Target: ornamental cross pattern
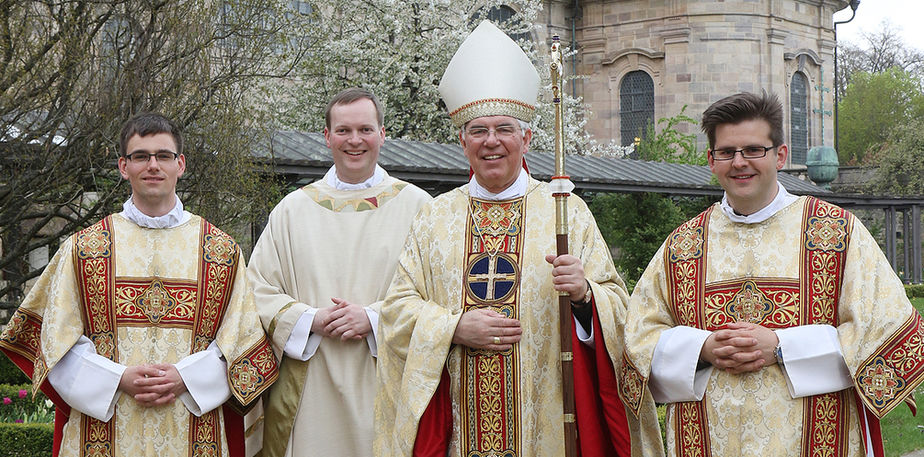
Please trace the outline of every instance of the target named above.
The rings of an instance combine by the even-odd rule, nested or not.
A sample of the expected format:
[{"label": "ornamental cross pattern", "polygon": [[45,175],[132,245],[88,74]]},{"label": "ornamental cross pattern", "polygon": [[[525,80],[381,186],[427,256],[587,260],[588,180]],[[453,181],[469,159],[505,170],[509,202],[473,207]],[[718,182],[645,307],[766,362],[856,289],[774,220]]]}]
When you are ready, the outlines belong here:
[{"label": "ornamental cross pattern", "polygon": [[875,402],[881,404],[895,397],[896,393],[903,387],[903,380],[895,375],[894,370],[887,366],[882,358],[877,358],[872,365],[865,368],[863,374],[859,380],[859,383],[867,395],[875,398]]},{"label": "ornamental cross pattern", "polygon": [[176,307],[177,302],[168,292],[160,280],[155,280],[145,292],[138,297],[136,302],[136,306],[143,311],[150,321],[155,324],[159,323],[161,319]]},{"label": "ornamental cross pattern", "polygon": [[733,298],[729,306],[729,314],[736,317],[738,321],[745,321],[753,323],[759,323],[769,314],[772,308],[771,304],[753,281],[746,281],[739,292]]},{"label": "ornamental cross pattern", "polygon": [[512,291],[517,280],[517,272],[513,262],[506,255],[500,254],[495,256],[483,255],[477,258],[471,265],[467,279],[468,287],[475,296],[485,301],[498,301],[507,297]]}]

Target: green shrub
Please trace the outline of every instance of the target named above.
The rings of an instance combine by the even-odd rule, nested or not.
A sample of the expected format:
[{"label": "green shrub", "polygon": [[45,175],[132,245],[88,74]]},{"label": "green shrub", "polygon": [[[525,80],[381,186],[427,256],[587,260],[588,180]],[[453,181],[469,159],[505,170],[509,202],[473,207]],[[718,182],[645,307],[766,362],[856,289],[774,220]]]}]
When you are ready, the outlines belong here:
[{"label": "green shrub", "polygon": [[20,384],[29,383],[30,379],[7,357],[4,355],[0,355],[0,384]]},{"label": "green shrub", "polygon": [[14,385],[0,384],[0,420],[3,423],[23,422],[28,423],[49,423],[54,421],[54,407],[43,393],[39,391],[33,400],[31,385]]},{"label": "green shrub", "polygon": [[35,423],[23,424],[15,423],[11,424],[5,423],[0,423],[0,443],[4,443],[0,448],[0,457],[46,457],[51,455],[53,440],[54,424]]},{"label": "green shrub", "polygon": [[924,297],[924,284],[905,284],[905,290],[908,298],[913,298]]}]

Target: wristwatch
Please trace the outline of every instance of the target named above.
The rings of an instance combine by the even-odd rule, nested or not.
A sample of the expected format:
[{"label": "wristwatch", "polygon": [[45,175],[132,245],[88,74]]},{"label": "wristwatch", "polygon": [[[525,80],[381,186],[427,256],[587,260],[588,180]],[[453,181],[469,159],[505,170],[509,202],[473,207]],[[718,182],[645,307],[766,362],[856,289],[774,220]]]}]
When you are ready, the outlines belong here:
[{"label": "wristwatch", "polygon": [[587,289],[581,301],[572,301],[572,305],[576,308],[580,308],[585,306],[591,303],[593,298],[592,289],[590,285],[589,281],[585,280],[587,283]]},{"label": "wristwatch", "polygon": [[777,364],[781,366],[783,365],[783,360],[781,346],[779,343],[774,350],[774,356]]}]

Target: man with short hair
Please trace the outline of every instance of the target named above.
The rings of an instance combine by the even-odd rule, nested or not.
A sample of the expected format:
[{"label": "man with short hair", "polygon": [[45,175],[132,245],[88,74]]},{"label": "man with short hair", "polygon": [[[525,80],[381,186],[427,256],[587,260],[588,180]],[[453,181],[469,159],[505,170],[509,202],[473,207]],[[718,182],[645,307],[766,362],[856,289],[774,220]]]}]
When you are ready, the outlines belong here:
[{"label": "man with short hair", "polygon": [[790,195],[777,180],[777,173],[785,164],[789,149],[783,141],[782,107],[776,95],[743,93],[718,100],[703,113],[702,126],[709,139],[708,164],[726,193],[721,201],[679,227],[668,237],[637,284],[630,302],[623,383],[632,387],[621,390],[625,403],[633,405],[638,395],[650,391],[656,401],[667,403],[667,438],[669,455],[761,456],[806,455],[883,455],[878,419],[904,401],[913,400],[912,393],[924,380],[921,316],[911,306],[898,279],[872,236],[855,216],[838,207],[815,198]]},{"label": "man with short hair", "polygon": [[120,138],[118,166],[121,176],[131,182],[132,193],[122,210],[71,236],[56,253],[0,337],[0,348],[56,402],[55,452],[64,455],[150,455],[180,457],[199,454],[242,456],[244,451],[242,420],[237,410],[256,399],[277,376],[276,362],[256,315],[239,248],[232,238],[201,218],[186,211],[176,194],[176,183],[185,171],[182,136],[176,124],[159,114],[139,114],[124,124]]},{"label": "man with short hair", "polygon": [[569,196],[570,255],[556,256],[555,204],[549,184],[533,180],[523,166],[533,132],[525,122],[532,120],[539,86],[538,72],[517,44],[486,20],[464,41],[447,68],[439,86],[472,171],[470,183],[439,196],[421,210],[413,226],[381,313],[380,381],[376,402],[376,455],[401,456],[560,456],[565,454],[562,396],[564,387],[560,361],[559,293],[569,295],[574,316],[574,359],[577,431],[583,455],[641,455],[648,449],[660,455],[658,423],[650,396],[644,425],[630,417],[616,397],[612,355],[622,355],[621,337],[628,295],[591,213],[580,197]]},{"label": "man with short hair", "polygon": [[280,378],[265,400],[263,456],[372,456],[373,408],[376,377],[376,334],[379,307],[393,275],[398,255],[417,210],[430,198],[426,191],[390,176],[376,163],[385,138],[382,107],[378,99],[366,89],[350,88],[336,95],[327,106],[324,136],[335,162],[324,178],[287,195],[270,214],[268,223],[255,247],[249,267],[261,319],[281,361]]}]

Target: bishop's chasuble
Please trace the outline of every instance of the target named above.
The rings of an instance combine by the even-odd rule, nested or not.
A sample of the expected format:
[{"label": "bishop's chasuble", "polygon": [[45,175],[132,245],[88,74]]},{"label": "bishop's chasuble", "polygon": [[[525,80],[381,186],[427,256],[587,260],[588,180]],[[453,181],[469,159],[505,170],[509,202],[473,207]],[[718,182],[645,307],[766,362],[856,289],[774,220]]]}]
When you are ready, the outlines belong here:
[{"label": "bishop's chasuble", "polygon": [[264,401],[263,456],[371,456],[376,375],[375,359],[369,343],[363,339],[321,338],[315,353],[303,361],[282,354],[297,322],[307,309],[333,306],[332,296],[366,306],[377,312],[390,282],[407,233],[418,210],[430,197],[424,190],[386,175],[381,182],[367,189],[338,190],[322,179],[287,195],[271,213],[268,223],[255,248],[248,267],[260,316],[280,361],[280,378]]},{"label": "bishop's chasuble", "polygon": [[[277,375],[276,362],[256,315],[239,248],[232,238],[196,215],[174,228],[150,229],[141,227],[116,213],[71,236],[56,253],[0,337],[0,346],[56,404],[55,451],[62,456],[136,456],[167,457],[243,455],[242,417],[229,407],[247,405],[259,396]],[[214,341],[227,363],[227,380],[233,397],[225,405],[196,417],[178,399],[167,406],[142,407],[128,395],[117,394],[114,415],[107,423],[83,414],[62,401],[47,381],[47,375],[83,334],[92,341],[98,354],[126,366],[154,363],[176,363],[192,353],[203,351]]]},{"label": "bishop's chasuble", "polygon": [[[438,455],[475,456],[543,457],[564,455],[558,296],[552,285],[551,269],[544,256],[555,253],[554,204],[549,185],[530,178],[524,197],[502,201],[487,201],[469,197],[468,184],[438,197],[422,209],[412,228],[380,316],[379,389],[376,399],[376,456]],[[623,324],[626,316],[627,292],[614,267],[609,251],[583,200],[573,195],[569,200],[569,252],[580,259],[592,289],[595,309],[593,347],[583,344],[573,334],[578,435],[584,455],[624,455],[660,454],[660,439],[654,405],[649,396],[642,409],[645,434],[637,420],[627,413],[617,396],[611,355],[621,356]],[[473,349],[451,343],[461,312],[486,307],[520,321],[523,338],[505,353]]]},{"label": "bishop's chasuble", "polygon": [[[788,359],[784,347],[782,368],[778,363],[750,373],[734,374],[712,368],[701,400],[670,402],[667,412],[668,455],[680,456],[861,456],[872,450],[881,455],[877,420],[912,395],[913,390],[924,381],[924,332],[920,315],[911,307],[901,284],[867,229],[850,212],[812,197],[800,197],[765,221],[751,224],[734,223],[715,205],[675,230],[664,243],[637,284],[630,307],[639,314],[630,316],[626,340],[627,358],[621,373],[621,394],[628,405],[635,405],[648,388],[653,352],[663,332],[679,325],[713,332],[734,321],[754,322],[778,332],[818,324],[834,327],[846,367],[846,390],[795,397],[790,392],[787,364],[812,366],[820,361]],[[834,373],[813,371],[818,382],[834,377]]]}]

